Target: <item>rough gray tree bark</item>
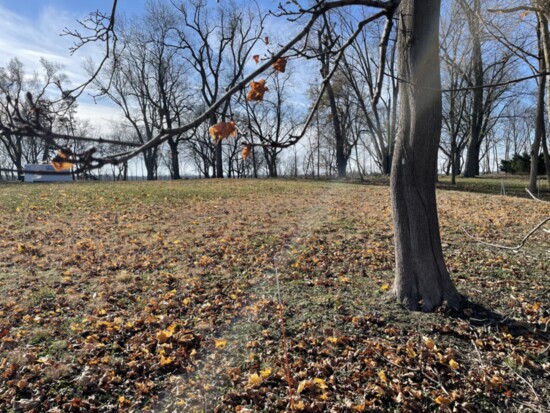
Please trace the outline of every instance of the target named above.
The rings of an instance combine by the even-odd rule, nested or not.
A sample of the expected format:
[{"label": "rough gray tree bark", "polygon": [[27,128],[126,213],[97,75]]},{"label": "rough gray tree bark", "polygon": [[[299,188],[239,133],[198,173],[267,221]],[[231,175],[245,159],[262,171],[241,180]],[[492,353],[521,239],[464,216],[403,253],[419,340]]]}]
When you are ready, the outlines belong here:
[{"label": "rough gray tree bark", "polygon": [[442,116],[441,87],[439,53],[439,28],[440,0],[403,0],[398,13],[400,20],[398,42],[399,61],[397,78],[402,79],[399,127],[391,177],[391,193],[395,232],[396,273],[393,290],[398,300],[411,310],[430,311],[445,303],[450,307],[459,307],[461,298],[453,283],[445,266],[440,239],[435,190],[437,154],[441,130]]}]

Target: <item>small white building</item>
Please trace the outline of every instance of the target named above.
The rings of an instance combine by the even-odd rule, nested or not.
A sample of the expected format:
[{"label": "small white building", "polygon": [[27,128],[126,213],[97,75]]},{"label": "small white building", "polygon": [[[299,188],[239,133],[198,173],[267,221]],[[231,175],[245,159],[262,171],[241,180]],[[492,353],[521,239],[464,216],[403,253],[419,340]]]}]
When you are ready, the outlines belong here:
[{"label": "small white building", "polygon": [[29,164],[24,167],[25,176],[24,174],[24,182],[65,182],[72,181],[72,175],[71,171],[62,171],[56,172],[52,165],[48,164]]}]

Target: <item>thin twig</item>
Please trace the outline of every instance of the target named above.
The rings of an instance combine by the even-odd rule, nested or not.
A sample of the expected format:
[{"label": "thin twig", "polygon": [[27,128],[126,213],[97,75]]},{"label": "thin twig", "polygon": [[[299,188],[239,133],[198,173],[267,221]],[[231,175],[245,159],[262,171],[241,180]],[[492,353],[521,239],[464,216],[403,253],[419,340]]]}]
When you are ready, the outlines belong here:
[{"label": "thin twig", "polygon": [[477,242],[491,247],[499,248],[509,250],[516,252],[520,250],[525,244],[528,239],[539,229],[545,224],[550,221],[550,217],[548,217],[543,220],[530,231],[527,234],[518,245],[513,247],[497,244],[489,243],[485,241],[479,239],[473,236],[463,227],[460,228],[465,232],[465,234]]},{"label": "thin twig", "polygon": [[505,365],[519,378],[527,384],[536,398],[539,402],[541,401],[540,397],[537,393],[532,384],[525,378],[518,373],[511,367],[507,364]]},{"label": "thin twig", "polygon": [[548,204],[550,204],[550,202],[548,201],[543,200],[539,198],[538,198],[532,194],[533,193],[528,190],[530,189],[525,188],[526,192],[536,201]]}]

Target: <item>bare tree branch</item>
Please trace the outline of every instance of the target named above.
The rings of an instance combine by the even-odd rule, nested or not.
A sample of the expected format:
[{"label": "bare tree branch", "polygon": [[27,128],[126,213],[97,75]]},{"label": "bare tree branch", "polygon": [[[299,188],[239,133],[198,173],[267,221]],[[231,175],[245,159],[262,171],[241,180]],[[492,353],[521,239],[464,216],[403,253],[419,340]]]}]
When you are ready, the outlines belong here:
[{"label": "bare tree branch", "polygon": [[550,216],[544,219],[526,234],[522,240],[518,245],[512,247],[499,244],[489,243],[479,239],[471,235],[466,229],[462,227],[462,229],[466,235],[477,242],[487,246],[503,249],[509,250],[517,252],[523,247],[528,239],[539,229],[548,222],[550,222]]}]

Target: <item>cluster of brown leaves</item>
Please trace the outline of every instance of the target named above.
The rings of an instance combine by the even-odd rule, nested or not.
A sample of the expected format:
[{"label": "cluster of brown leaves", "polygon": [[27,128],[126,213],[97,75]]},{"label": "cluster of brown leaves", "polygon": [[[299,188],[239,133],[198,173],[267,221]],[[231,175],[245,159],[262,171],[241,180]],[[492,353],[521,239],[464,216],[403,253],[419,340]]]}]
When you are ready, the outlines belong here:
[{"label": "cluster of brown leaves", "polygon": [[250,84],[250,89],[247,95],[247,100],[250,101],[262,101],[264,97],[265,92],[269,91],[268,87],[266,85],[266,79],[262,79],[258,81],[251,81]]},{"label": "cluster of brown leaves", "polygon": [[[546,240],[535,236],[526,254],[508,254],[472,244],[459,229],[462,224],[490,239],[517,236],[547,212],[529,201],[444,192],[439,195],[446,256],[460,290],[486,307],[470,303],[461,313],[409,314],[388,300],[393,248],[389,204],[385,188],[316,183],[199,181],[178,183],[26,186],[0,186],[0,219],[0,410],[35,411],[204,411],[282,411],[290,409],[289,386],[293,389],[292,410],[309,412],[418,411],[479,411],[544,409],[549,399],[550,357],[548,353],[548,262],[531,257]],[[281,279],[291,379],[287,381],[273,272],[276,267]]]},{"label": "cluster of brown leaves", "polygon": [[231,120],[232,121],[218,123],[214,125],[209,128],[209,132],[211,136],[214,141],[220,141],[227,138],[231,136],[236,138],[237,133],[235,121]]}]

